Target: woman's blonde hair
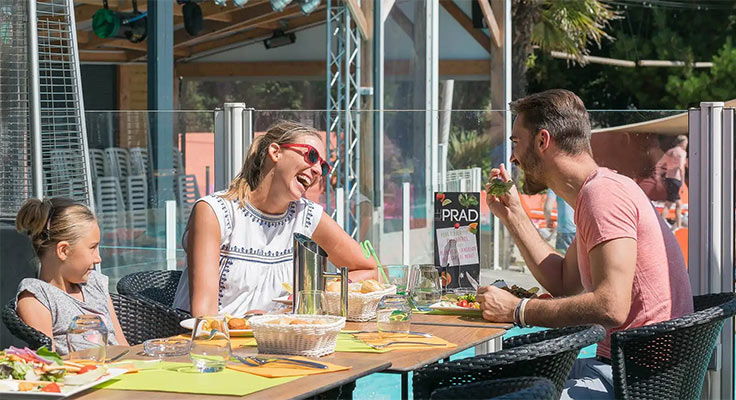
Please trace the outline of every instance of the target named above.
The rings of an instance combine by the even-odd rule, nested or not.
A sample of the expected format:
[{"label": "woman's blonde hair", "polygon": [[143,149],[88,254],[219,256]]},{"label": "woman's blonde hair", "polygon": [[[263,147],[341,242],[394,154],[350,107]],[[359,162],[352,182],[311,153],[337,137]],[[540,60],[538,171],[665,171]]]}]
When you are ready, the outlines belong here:
[{"label": "woman's blonde hair", "polygon": [[237,200],[242,206],[249,196],[251,192],[257,188],[263,177],[263,167],[264,161],[268,152],[268,147],[273,143],[280,145],[288,143],[294,143],[301,137],[305,135],[311,135],[322,140],[321,136],[314,128],[292,121],[280,121],[270,127],[265,134],[255,138],[250,146],[246,159],[238,176],[232,181],[228,190],[222,197],[229,200]]},{"label": "woman's blonde hair", "polygon": [[82,222],[96,222],[96,218],[90,209],[86,206],[67,198],[51,198],[42,200],[33,198],[26,201],[17,213],[15,225],[18,232],[28,235],[31,240],[33,249],[38,257],[42,256],[49,248],[53,248],[58,242],[67,241],[73,244],[81,237],[86,228]]}]

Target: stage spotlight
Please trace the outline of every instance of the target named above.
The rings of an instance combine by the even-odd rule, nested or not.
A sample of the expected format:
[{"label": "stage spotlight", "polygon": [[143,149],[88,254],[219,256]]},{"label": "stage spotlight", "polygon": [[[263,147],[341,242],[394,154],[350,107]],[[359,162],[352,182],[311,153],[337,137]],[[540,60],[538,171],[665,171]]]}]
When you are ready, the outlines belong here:
[{"label": "stage spotlight", "polygon": [[233,0],[234,4],[238,7],[242,7],[249,1],[247,0]]},{"label": "stage spotlight", "polygon": [[292,1],[293,0],[270,0],[271,4],[273,10],[279,12],[283,11]]},{"label": "stage spotlight", "polygon": [[219,6],[223,7],[227,6],[227,0],[214,0],[214,3]]},{"label": "stage spotlight", "polygon": [[321,0],[297,0],[298,4],[300,5],[301,11],[304,15],[308,15],[316,9],[320,4]]},{"label": "stage spotlight", "polygon": [[296,39],[295,33],[290,33],[286,34],[280,30],[275,30],[272,37],[264,40],[264,45],[266,49],[270,49],[287,45],[294,43]]}]

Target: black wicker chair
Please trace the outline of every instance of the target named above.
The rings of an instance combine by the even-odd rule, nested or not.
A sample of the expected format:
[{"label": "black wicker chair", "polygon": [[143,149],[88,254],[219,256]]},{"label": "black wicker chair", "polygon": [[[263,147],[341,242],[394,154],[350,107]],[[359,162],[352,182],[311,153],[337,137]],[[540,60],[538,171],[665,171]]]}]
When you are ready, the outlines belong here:
[{"label": "black wicker chair", "polygon": [[[171,308],[140,298],[111,293],[111,299],[122,330],[129,344],[134,345],[141,343],[147,339],[174,336],[189,331],[178,325],[182,319],[182,315]],[[41,332],[30,327],[20,319],[15,310],[15,304],[12,300],[3,308],[2,319],[12,334],[27,343],[30,348],[36,349],[45,345],[50,348],[51,344],[51,339]]]},{"label": "black wicker chair", "polygon": [[154,271],[145,271],[133,273],[122,277],[118,282],[116,287],[118,293],[129,296],[133,296],[138,295],[163,304],[172,308],[178,284],[183,271],[168,271],[156,270]]},{"label": "black wicker chair", "polygon": [[13,299],[4,306],[2,310],[2,320],[5,325],[12,334],[19,339],[25,342],[29,348],[37,349],[43,346],[47,346],[47,348],[51,348],[51,339],[43,333],[27,325],[18,315],[15,309],[15,299]]},{"label": "black wicker chair", "polygon": [[185,318],[181,313],[161,304],[138,297],[127,296],[119,294],[111,293],[110,296],[123,332],[128,342],[132,346],[153,338],[159,338],[177,335],[188,331],[179,325],[180,321]]},{"label": "black wicker chair", "polygon": [[482,399],[505,400],[525,400],[529,399],[542,400],[555,400],[558,398],[556,386],[549,379],[538,377],[521,377],[517,378],[511,378],[482,381],[464,385],[441,388],[433,391],[430,398],[434,400],[449,399]]},{"label": "black wicker chair", "polygon": [[733,317],[736,312],[736,293],[721,293],[694,296],[694,313],[675,319],[643,327],[613,333],[611,337],[612,357],[615,397],[619,399],[699,399],[706,371],[717,339],[727,318]]},{"label": "black wicker chair", "polygon": [[415,371],[413,377],[414,399],[428,399],[434,390],[445,387],[462,385],[475,382],[503,378],[531,376],[548,378],[555,386],[555,396],[559,397],[567,377],[581,348],[601,341],[605,336],[605,329],[599,325],[589,325],[548,330],[514,337],[504,340],[503,349],[497,352],[451,362],[430,365]]}]

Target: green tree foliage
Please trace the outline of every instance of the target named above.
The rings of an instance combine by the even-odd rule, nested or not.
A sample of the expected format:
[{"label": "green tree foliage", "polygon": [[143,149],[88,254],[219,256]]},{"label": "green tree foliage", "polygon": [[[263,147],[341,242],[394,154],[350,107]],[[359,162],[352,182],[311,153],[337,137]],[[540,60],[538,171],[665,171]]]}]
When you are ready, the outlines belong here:
[{"label": "green tree foliage", "polygon": [[707,72],[690,70],[685,76],[669,76],[666,89],[678,104],[689,104],[695,99],[702,101],[724,101],[736,98],[736,49],[729,39],[713,59],[713,68]]},{"label": "green tree foliage", "polygon": [[[590,109],[683,109],[711,96],[702,97],[712,82],[719,82],[726,78],[713,79],[713,75],[717,70],[722,77],[727,73],[730,56],[726,43],[734,43],[736,33],[736,2],[722,2],[714,3],[717,8],[694,8],[684,7],[692,2],[679,2],[685,5],[677,8],[657,6],[649,7],[628,3],[628,7],[619,6],[617,10],[624,17],[612,22],[611,36],[617,39],[613,42],[604,41],[600,49],[593,52],[593,55],[633,61],[643,60],[702,61],[711,61],[725,66],[711,69],[694,69],[690,67],[640,67],[630,68],[596,64],[581,66],[557,59],[538,51],[535,66],[529,70],[529,93],[556,87],[568,88],[578,93]],[[722,101],[736,97],[736,91],[728,91],[734,84],[724,83]]]}]

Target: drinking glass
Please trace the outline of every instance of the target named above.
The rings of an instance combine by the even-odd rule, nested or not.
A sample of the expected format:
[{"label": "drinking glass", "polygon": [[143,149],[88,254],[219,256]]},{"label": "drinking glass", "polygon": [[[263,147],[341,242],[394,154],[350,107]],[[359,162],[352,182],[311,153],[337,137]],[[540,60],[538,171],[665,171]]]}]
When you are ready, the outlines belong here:
[{"label": "drinking glass", "polygon": [[414,303],[418,310],[425,311],[430,311],[429,306],[440,301],[442,293],[442,289],[439,272],[435,266],[429,264],[415,266],[416,270],[414,284],[411,290],[411,296]]},{"label": "drinking glass", "polygon": [[67,341],[69,353],[71,359],[96,361],[97,362],[104,362],[106,355],[106,348],[108,335],[108,331],[102,319],[99,315],[89,314],[83,314],[73,318],[67,334]]},{"label": "drinking glass", "polygon": [[409,275],[409,266],[405,265],[388,265],[383,267],[384,271],[388,279],[387,283],[382,273],[378,273],[379,282],[385,284],[391,284],[397,286],[397,294],[406,295],[408,292],[407,288]]},{"label": "drinking glass", "polygon": [[403,338],[407,337],[410,330],[410,325],[412,308],[408,301],[404,296],[396,294],[384,295],[378,304],[376,314],[377,327],[380,337],[384,339]]},{"label": "drinking glass", "polygon": [[191,340],[190,357],[196,369],[200,372],[218,372],[224,369],[231,354],[231,344],[227,324],[224,316],[203,316],[196,318]]},{"label": "drinking glass", "polygon": [[326,314],[325,310],[326,306],[326,300],[324,292],[321,290],[302,290],[297,293],[296,302],[296,314],[304,314],[321,315]]}]

